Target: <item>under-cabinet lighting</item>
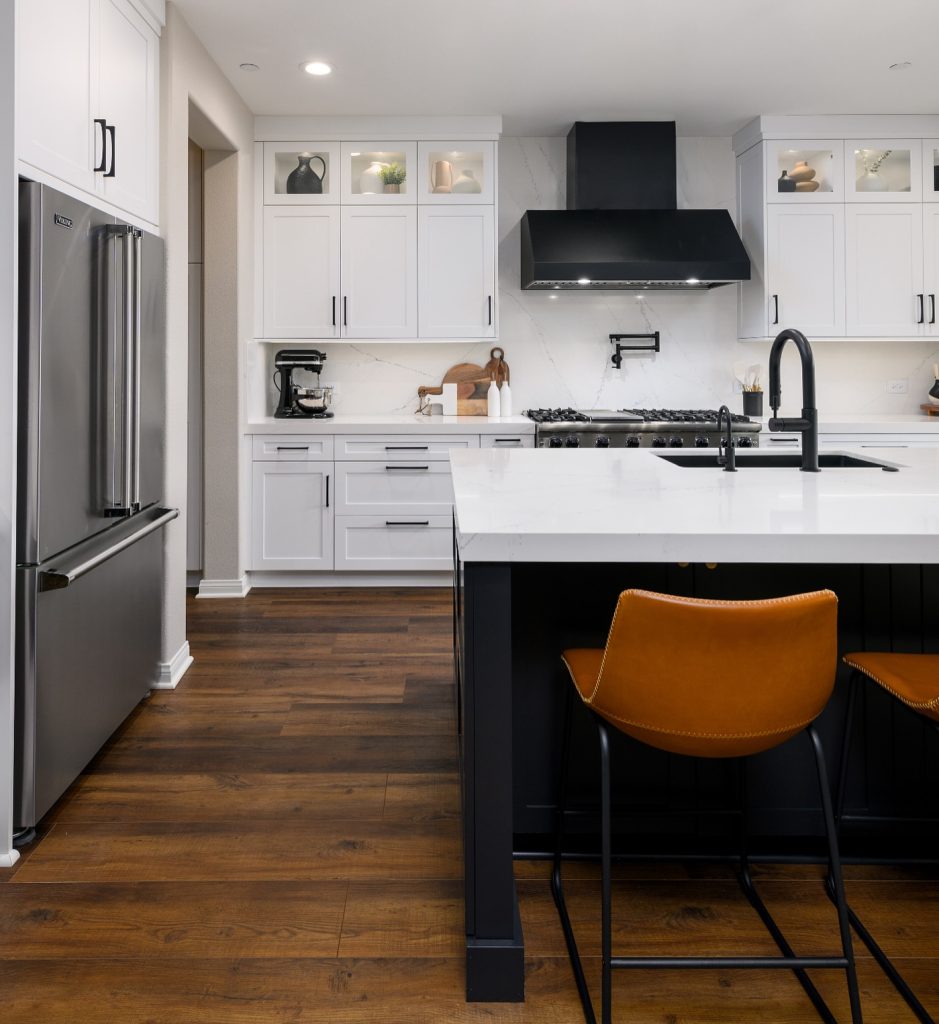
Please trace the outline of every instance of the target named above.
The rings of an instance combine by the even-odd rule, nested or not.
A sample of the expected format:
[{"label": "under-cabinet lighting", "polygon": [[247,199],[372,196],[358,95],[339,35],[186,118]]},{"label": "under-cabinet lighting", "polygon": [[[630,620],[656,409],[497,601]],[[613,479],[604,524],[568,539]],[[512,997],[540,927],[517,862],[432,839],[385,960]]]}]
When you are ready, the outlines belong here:
[{"label": "under-cabinet lighting", "polygon": [[689,285],[696,285],[700,283],[700,280],[694,277],[686,279],[685,283]]},{"label": "under-cabinet lighting", "polygon": [[591,284],[591,279],[585,277],[578,279],[577,284],[583,286]]},{"label": "under-cabinet lighting", "polygon": [[307,73],[314,76],[322,76],[329,75],[332,71],[332,67],[327,63],[320,61],[305,62],[301,65],[301,69]]}]

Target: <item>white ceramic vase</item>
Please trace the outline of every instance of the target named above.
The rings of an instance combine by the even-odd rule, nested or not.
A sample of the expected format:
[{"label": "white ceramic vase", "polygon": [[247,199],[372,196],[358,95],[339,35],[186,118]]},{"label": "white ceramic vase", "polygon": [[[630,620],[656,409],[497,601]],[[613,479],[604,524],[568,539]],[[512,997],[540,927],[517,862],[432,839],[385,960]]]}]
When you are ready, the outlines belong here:
[{"label": "white ceramic vase", "polygon": [[453,183],[451,189],[452,193],[471,194],[478,194],[482,191],[480,183],[476,179],[471,169],[465,169]]},{"label": "white ceramic vase", "polygon": [[858,192],[883,192],[888,190],[888,183],[875,172],[868,172],[857,179],[856,186]]},{"label": "white ceramic vase", "polygon": [[361,174],[359,180],[359,188],[360,194],[378,194],[383,192],[384,184],[381,175],[381,171],[386,165],[380,161],[374,160]]}]

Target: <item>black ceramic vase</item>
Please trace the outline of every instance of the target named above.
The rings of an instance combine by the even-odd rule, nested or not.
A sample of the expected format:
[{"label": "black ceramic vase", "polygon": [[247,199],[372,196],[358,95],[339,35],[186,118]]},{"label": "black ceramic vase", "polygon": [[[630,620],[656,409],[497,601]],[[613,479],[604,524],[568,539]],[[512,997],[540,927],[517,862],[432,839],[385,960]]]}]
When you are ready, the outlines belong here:
[{"label": "black ceramic vase", "polygon": [[[322,183],[326,173],[326,164],[322,157],[306,155],[298,155],[298,166],[288,176],[286,180],[286,194],[322,194]],[[314,159],[318,160],[322,165],[322,175],[316,173],[309,163]]]},{"label": "black ceramic vase", "polygon": [[936,379],[932,387],[928,393],[931,398],[939,402],[939,379]]}]

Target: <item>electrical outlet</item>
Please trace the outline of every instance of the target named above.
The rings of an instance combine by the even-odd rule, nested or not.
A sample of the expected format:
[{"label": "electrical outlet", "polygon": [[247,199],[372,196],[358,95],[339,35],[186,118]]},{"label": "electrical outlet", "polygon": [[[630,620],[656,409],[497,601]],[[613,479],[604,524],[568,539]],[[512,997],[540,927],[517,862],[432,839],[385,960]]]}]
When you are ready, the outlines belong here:
[{"label": "electrical outlet", "polygon": [[902,395],[908,393],[908,379],[904,378],[900,379],[894,379],[886,381],[886,390],[888,394]]}]

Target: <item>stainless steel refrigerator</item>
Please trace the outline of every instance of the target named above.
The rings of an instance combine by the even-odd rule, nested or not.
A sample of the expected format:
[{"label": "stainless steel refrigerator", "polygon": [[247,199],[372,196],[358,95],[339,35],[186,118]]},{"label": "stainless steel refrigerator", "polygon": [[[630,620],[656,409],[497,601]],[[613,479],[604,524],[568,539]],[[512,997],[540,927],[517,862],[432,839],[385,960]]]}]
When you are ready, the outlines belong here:
[{"label": "stainless steel refrigerator", "polygon": [[22,831],[36,825],[155,682],[160,658],[162,613],[163,529],[179,512],[163,507],[165,302],[163,241],[43,185],[20,181],[18,451],[15,743],[15,826]]}]

